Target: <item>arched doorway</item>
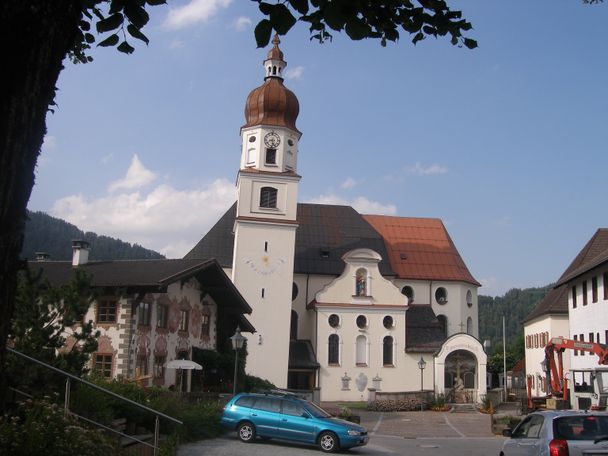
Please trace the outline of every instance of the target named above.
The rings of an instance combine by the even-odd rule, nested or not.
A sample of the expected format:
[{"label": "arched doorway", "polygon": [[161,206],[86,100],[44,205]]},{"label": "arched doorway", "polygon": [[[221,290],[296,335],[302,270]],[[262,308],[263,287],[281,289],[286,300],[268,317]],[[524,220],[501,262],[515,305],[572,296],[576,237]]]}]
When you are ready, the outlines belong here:
[{"label": "arched doorway", "polygon": [[476,357],[472,352],[465,350],[455,350],[446,357],[444,374],[446,394],[449,401],[456,403],[463,403],[476,402],[476,395],[477,387],[476,383],[478,367]]}]

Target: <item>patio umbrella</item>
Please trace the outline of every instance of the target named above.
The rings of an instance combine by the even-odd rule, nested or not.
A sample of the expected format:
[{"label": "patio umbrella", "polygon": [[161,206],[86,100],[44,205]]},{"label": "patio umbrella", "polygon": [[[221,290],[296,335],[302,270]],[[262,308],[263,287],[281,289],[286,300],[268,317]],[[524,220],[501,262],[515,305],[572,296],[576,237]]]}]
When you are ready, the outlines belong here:
[{"label": "patio umbrella", "polygon": [[183,360],[179,359],[177,360],[173,360],[169,362],[164,366],[167,368],[175,369],[194,370],[201,370],[202,366],[194,361],[188,360]]}]

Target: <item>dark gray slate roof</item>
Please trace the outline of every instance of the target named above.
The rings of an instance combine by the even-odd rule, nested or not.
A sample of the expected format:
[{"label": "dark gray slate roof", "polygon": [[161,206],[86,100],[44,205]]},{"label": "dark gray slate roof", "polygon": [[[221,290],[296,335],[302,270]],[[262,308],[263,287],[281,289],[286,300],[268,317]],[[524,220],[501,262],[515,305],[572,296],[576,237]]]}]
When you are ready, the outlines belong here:
[{"label": "dark gray slate roof", "polygon": [[441,325],[430,305],[410,305],[406,315],[406,352],[434,352],[438,350],[446,339],[444,330]]},{"label": "dark gray slate roof", "polygon": [[[252,310],[240,293],[224,272],[216,260],[159,259],[153,260],[92,261],[78,267],[92,275],[92,287],[119,287],[135,292],[162,292],[166,290],[167,285],[183,279],[195,277],[204,289],[224,311],[237,317],[242,329],[249,332],[256,331],[242,314],[250,314]],[[74,269],[70,261],[34,261],[27,264],[34,273],[42,269],[44,277],[53,285],[61,285],[69,283],[72,278]]]},{"label": "dark gray slate roof", "polygon": [[568,287],[565,285],[551,289],[547,294],[536,306],[524,320],[524,323],[532,320],[538,317],[546,315],[564,314],[568,315]]},{"label": "dark gray slate roof", "polygon": [[[351,207],[344,206],[299,203],[297,211],[297,220],[299,224],[296,234],[294,273],[340,275],[345,268],[341,257],[349,251],[358,248],[369,248],[379,253],[382,258],[379,267],[382,274],[388,276],[396,275],[391,268],[383,237]],[[206,258],[214,258],[224,267],[232,267],[234,236],[233,230],[236,213],[236,204],[231,207],[189,253],[183,258],[187,259]]]},{"label": "dark gray slate roof", "polygon": [[312,344],[310,340],[290,340],[289,359],[289,369],[317,369],[321,366],[317,363],[316,358]]}]

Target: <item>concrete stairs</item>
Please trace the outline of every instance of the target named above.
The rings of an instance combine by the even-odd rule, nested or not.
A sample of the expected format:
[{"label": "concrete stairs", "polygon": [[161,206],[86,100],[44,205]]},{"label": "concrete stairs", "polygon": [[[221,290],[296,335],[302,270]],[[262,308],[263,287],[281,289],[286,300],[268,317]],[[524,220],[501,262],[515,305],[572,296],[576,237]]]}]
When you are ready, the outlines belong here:
[{"label": "concrete stairs", "polygon": [[452,407],[451,412],[452,413],[478,413],[476,408],[474,404],[471,403],[459,404],[454,403],[449,405]]}]

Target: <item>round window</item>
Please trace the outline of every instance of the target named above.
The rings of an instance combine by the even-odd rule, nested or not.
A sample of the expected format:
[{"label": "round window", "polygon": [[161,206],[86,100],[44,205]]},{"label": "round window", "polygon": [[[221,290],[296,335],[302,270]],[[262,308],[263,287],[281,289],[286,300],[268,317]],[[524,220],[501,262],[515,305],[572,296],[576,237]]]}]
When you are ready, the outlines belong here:
[{"label": "round window", "polygon": [[287,142],[289,146],[293,146],[294,145],[294,141],[290,139],[289,138]]},{"label": "round window", "polygon": [[437,303],[442,304],[442,305],[447,303],[448,302],[447,295],[447,290],[442,287],[438,287],[435,293],[435,298]]},{"label": "round window", "polygon": [[473,301],[472,292],[469,290],[468,290],[466,296],[466,300],[468,308],[473,306]]},{"label": "round window", "polygon": [[394,324],[393,317],[391,316],[385,316],[383,320],[383,325],[386,329],[390,329],[393,328]]},{"label": "round window", "polygon": [[252,143],[256,141],[256,137],[254,136],[250,136],[249,138],[249,142]]},{"label": "round window", "polygon": [[334,328],[338,327],[340,322],[339,316],[336,314],[331,314],[328,319],[328,322],[331,327]]},{"label": "round window", "polygon": [[293,281],[292,288],[292,301],[293,301],[297,298],[299,290],[297,284],[294,282]]},{"label": "round window", "polygon": [[356,320],[357,327],[358,326],[360,329],[364,329],[367,325],[367,318],[363,315],[359,315]]},{"label": "round window", "polygon": [[408,298],[408,304],[410,304],[414,302],[414,291],[412,287],[410,286],[404,286],[400,292]]}]

